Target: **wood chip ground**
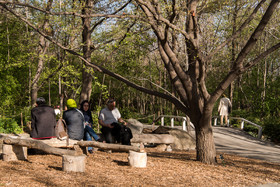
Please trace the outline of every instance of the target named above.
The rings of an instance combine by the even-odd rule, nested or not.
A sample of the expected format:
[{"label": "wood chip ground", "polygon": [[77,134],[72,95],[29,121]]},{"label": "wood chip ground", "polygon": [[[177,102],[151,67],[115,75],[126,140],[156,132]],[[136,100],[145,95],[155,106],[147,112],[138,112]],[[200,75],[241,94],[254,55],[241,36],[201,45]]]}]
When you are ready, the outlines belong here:
[{"label": "wood chip ground", "polygon": [[5,162],[0,159],[0,186],[94,186],[200,186],[253,186],[263,184],[280,183],[280,164],[272,163],[235,156],[236,155],[223,154],[224,160],[218,160],[219,163],[215,165],[208,165],[195,161],[195,151],[186,151],[160,152],[148,147],[148,162],[146,168],[133,168],[128,166],[127,153],[119,153],[117,152],[109,153],[101,151],[97,151],[87,157],[86,169],[86,173],[62,172],[62,157],[58,156],[42,154],[29,155],[27,161],[21,161]]}]

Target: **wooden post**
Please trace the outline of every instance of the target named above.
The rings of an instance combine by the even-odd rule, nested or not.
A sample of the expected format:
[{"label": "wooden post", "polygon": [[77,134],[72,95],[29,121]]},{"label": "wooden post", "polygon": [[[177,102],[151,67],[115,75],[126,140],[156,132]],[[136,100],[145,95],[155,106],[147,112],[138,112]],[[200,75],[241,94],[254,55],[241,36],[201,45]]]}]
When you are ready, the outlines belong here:
[{"label": "wooden post", "polygon": [[67,155],[63,155],[62,158],[62,170],[67,172],[71,171],[76,172],[84,172],[85,170],[85,163],[86,157],[85,155],[75,156]]},{"label": "wooden post", "polygon": [[26,160],[27,158],[27,147],[24,147],[16,145],[11,145],[3,144],[2,150],[3,152],[3,161],[9,161]]},{"label": "wooden post", "polygon": [[145,152],[141,152],[129,151],[128,161],[130,166],[134,167],[145,168],[147,164],[147,153]]}]

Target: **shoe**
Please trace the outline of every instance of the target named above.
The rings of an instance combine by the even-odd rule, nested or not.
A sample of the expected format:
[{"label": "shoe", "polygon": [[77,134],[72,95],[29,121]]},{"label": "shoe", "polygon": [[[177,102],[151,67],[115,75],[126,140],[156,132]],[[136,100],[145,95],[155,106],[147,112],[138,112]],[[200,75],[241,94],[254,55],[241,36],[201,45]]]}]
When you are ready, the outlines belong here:
[{"label": "shoe", "polygon": [[89,155],[90,154],[93,154],[93,150],[88,150]]}]

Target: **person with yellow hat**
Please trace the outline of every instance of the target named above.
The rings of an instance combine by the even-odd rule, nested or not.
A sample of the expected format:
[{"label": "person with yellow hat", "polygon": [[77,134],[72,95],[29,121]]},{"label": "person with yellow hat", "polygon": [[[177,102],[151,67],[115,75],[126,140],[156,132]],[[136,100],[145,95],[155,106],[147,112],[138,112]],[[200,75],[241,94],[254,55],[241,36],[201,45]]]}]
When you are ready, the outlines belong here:
[{"label": "person with yellow hat", "polygon": [[68,99],[66,103],[68,110],[66,110],[63,114],[63,118],[65,121],[66,122],[68,135],[70,139],[78,140],[82,140],[84,135],[84,117],[81,111],[77,109],[77,105],[74,99]]}]

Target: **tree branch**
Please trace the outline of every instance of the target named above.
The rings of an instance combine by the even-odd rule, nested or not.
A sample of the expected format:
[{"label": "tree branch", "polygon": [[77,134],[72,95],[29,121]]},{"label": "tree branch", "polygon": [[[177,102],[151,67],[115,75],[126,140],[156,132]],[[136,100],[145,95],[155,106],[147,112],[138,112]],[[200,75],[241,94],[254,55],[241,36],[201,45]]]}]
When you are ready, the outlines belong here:
[{"label": "tree branch", "polygon": [[76,56],[86,63],[88,66],[93,68],[98,71],[106,74],[117,79],[118,80],[126,84],[131,87],[148,94],[160,97],[167,100],[171,102],[176,106],[182,111],[186,112],[186,106],[177,98],[173,96],[170,96],[166,94],[155,91],[150,90],[130,81],[118,74],[112,72],[103,67],[93,63],[89,63],[85,58],[76,52],[64,46],[58,42],[54,40],[46,34],[42,32],[27,20],[22,17],[21,16],[10,9],[5,5],[1,4],[1,6],[9,12],[16,16],[18,18],[23,21],[31,27],[37,32],[48,40],[62,49]]},{"label": "tree branch", "polygon": [[246,64],[243,69],[242,72],[243,73],[247,70],[254,66],[258,63],[259,63],[259,61],[263,59],[268,55],[275,51],[276,50],[280,48],[280,43],[278,43],[267,50],[265,51],[252,61]]},{"label": "tree branch", "polygon": [[230,42],[236,38],[237,38],[237,37],[241,32],[252,20],[255,16],[258,11],[261,7],[261,6],[265,1],[266,3],[266,0],[262,0],[256,7],[251,14],[244,22],[236,32],[230,37],[225,41],[223,43],[216,47],[216,49],[207,56],[205,60],[208,61],[218,52],[225,46]]}]

